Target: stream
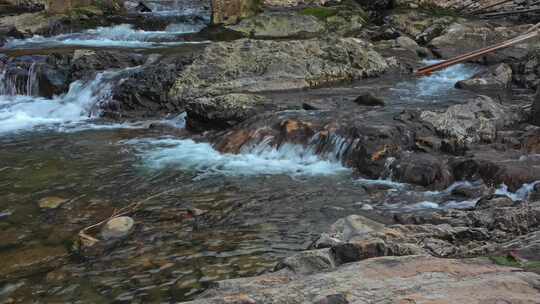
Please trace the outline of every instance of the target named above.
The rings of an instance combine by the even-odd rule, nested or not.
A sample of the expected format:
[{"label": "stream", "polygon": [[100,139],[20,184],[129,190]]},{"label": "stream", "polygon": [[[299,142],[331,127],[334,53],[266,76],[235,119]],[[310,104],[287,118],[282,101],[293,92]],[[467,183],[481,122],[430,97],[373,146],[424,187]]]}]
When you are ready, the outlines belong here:
[{"label": "stream", "polygon": [[[341,163],[339,147],[324,156],[318,155],[308,146],[285,144],[276,149],[263,142],[247,146],[238,154],[221,154],[210,144],[191,137],[185,131],[185,114],[154,120],[116,122],[101,118],[98,105],[107,101],[113,87],[137,67],[104,71],[89,81],[77,80],[71,84],[67,93],[49,98],[37,96],[35,79],[31,77],[21,85],[0,70],[0,269],[32,262],[31,271],[15,268],[8,280],[0,279],[0,304],[16,298],[23,302],[44,303],[119,303],[174,302],[192,299],[218,280],[256,275],[272,269],[280,259],[305,249],[337,219],[352,214],[368,214],[388,222],[389,214],[429,209],[470,208],[477,200],[463,199],[453,190],[478,188],[476,183],[460,182],[443,191],[429,191],[421,187],[393,182],[391,172],[383,172],[378,180],[360,179]],[[454,89],[455,82],[470,77],[481,69],[473,65],[460,65],[419,80],[403,77],[395,80],[391,77],[336,87],[297,92],[269,93],[274,99],[283,97],[306,100],[353,96],[364,90],[373,88],[388,101],[389,116],[407,107],[431,108],[436,109],[474,94]],[[163,31],[143,31],[126,24],[49,37],[36,37],[8,42],[4,51],[50,49],[72,47],[139,49],[167,49],[190,43],[210,43],[182,41],[182,34],[199,32],[206,24],[198,22],[172,24]],[[113,211],[154,195],[133,217],[137,222],[134,234],[112,250],[93,258],[68,257],[78,231],[111,215]],[[502,186],[496,191],[515,200],[525,199],[533,184],[512,193]],[[59,209],[40,209],[38,202],[49,197],[65,201]],[[167,9],[153,8],[161,14],[171,15]]]}]

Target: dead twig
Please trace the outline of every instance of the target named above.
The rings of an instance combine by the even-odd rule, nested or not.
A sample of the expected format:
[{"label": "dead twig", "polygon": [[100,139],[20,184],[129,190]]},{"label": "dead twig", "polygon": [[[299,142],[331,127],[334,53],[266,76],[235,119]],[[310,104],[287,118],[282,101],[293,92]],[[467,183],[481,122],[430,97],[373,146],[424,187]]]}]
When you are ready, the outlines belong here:
[{"label": "dead twig", "polygon": [[130,214],[136,212],[140,207],[144,203],[158,197],[172,192],[177,189],[171,189],[166,191],[155,194],[140,201],[129,205],[125,207],[118,210],[115,210],[111,216],[95,224],[86,227],[79,231],[78,235],[81,241],[85,246],[90,247],[101,241],[89,234],[91,230],[95,229],[105,224],[112,219]]}]

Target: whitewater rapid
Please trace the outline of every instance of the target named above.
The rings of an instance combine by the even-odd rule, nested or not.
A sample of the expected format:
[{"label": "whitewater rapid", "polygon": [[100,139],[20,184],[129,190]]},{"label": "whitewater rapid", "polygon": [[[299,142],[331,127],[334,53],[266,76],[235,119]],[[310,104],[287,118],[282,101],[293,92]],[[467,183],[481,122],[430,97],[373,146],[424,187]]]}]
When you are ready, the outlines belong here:
[{"label": "whitewater rapid", "polygon": [[123,24],[109,27],[100,27],[77,33],[62,34],[57,36],[47,37],[38,35],[25,39],[12,39],[7,41],[3,48],[8,49],[22,49],[69,46],[94,47],[110,47],[133,48],[151,48],[172,46],[185,44],[202,43],[207,43],[206,41],[198,42],[191,42],[182,40],[181,35],[200,32],[207,25],[201,21],[196,23],[185,23],[171,24],[163,31],[147,31],[136,29],[131,25],[127,24]]}]

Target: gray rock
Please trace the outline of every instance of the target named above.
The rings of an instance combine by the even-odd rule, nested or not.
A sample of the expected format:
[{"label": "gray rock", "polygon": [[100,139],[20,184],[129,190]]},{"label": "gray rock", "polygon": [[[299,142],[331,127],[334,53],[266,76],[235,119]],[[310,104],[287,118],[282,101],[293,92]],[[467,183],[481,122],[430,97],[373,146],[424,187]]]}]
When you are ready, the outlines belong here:
[{"label": "gray rock", "polygon": [[265,12],[250,18],[245,19],[236,25],[230,26],[227,28],[242,33],[247,37],[258,38],[269,38],[273,39],[284,38],[312,38],[322,33],[325,29],[325,23],[314,16],[300,14],[293,12]]},{"label": "gray rock", "polygon": [[131,217],[124,216],[120,217],[117,217],[110,220],[104,225],[101,231],[101,235],[104,240],[110,240],[123,238],[127,236],[132,232],[134,228],[135,222]]},{"label": "gray rock", "polygon": [[347,217],[340,219],[333,224],[330,228],[329,233],[333,237],[345,242],[349,241],[353,239],[357,240],[361,239],[366,236],[370,233],[380,231],[384,229],[385,225],[360,215],[351,215]]},{"label": "gray rock", "polygon": [[454,138],[461,142],[467,143],[484,142],[492,142],[496,139],[497,130],[509,125],[523,121],[525,116],[521,110],[508,107],[500,104],[485,96],[481,96],[464,104],[460,104],[451,106],[443,113],[438,113],[430,111],[423,111],[421,114],[421,119],[432,124],[438,132],[448,137]]},{"label": "gray rock", "polygon": [[487,91],[508,89],[512,80],[512,68],[507,64],[502,63],[495,66],[490,67],[487,71],[479,73],[475,75],[469,79],[457,82],[456,84],[456,88],[469,90],[474,91],[483,90]]},{"label": "gray rock", "polygon": [[479,210],[483,209],[499,207],[510,207],[514,205],[514,202],[509,198],[505,196],[501,197],[487,197],[483,198],[476,203],[475,209]]},{"label": "gray rock", "polygon": [[531,111],[531,122],[536,125],[539,126],[540,126],[540,90],[538,90],[534,98],[534,99]]},{"label": "gray rock", "polygon": [[330,249],[322,249],[316,250],[304,251],[300,253],[294,255],[283,260],[276,266],[275,270],[280,270],[286,268],[292,271],[297,274],[307,274],[329,270],[335,268],[336,266],[335,262]]},{"label": "gray rock", "polygon": [[252,94],[228,94],[224,95],[211,97],[202,97],[190,102],[186,105],[187,119],[187,127],[192,130],[197,131],[202,131],[210,129],[221,129],[231,127],[239,123],[256,114],[258,109],[264,107],[264,98],[260,96]]},{"label": "gray rock", "polygon": [[388,257],[371,259],[342,266],[332,271],[293,278],[279,273],[278,274],[220,282],[215,290],[210,290],[199,299],[186,303],[195,304],[243,303],[247,297],[253,303],[273,303],[277,304],[318,303],[410,303],[412,298],[417,303],[436,301],[442,303],[469,303],[473,304],[502,302],[507,303],[515,303],[517,299],[524,303],[535,303],[539,295],[540,275],[529,272],[518,271],[514,268],[497,266],[486,260],[465,260],[443,259],[419,255],[404,257]]},{"label": "gray rock", "polygon": [[319,39],[285,41],[251,40],[242,39],[231,42],[222,42],[214,43],[207,47],[194,63],[181,72],[170,92],[171,98],[180,104],[189,102],[201,97],[222,95],[238,92],[255,92],[316,87],[327,84],[379,75],[387,70],[387,64],[383,57],[373,50],[370,44],[355,38]]},{"label": "gray rock", "polygon": [[365,93],[356,98],[354,101],[356,104],[364,106],[384,106],[385,104],[384,100],[378,97],[377,97],[370,93]]},{"label": "gray rock", "polygon": [[390,168],[392,170],[395,179],[401,182],[428,187],[434,189],[445,189],[452,183],[453,179],[452,175],[448,166],[444,160],[433,155],[425,153],[404,153],[397,161],[393,162]]},{"label": "gray rock", "polygon": [[62,204],[66,203],[69,200],[59,197],[46,197],[41,199],[40,199],[38,203],[39,207],[43,209],[55,209],[59,208]]},{"label": "gray rock", "polygon": [[[489,46],[516,37],[528,29],[531,25],[507,26],[500,26],[500,24],[487,21],[472,20],[468,21],[461,19],[447,27],[442,35],[433,39],[429,44],[433,52],[443,58],[450,58]],[[504,62],[510,60],[520,60],[525,58],[529,52],[539,40],[538,37],[525,42],[491,54],[484,56],[485,62],[495,63]]]}]

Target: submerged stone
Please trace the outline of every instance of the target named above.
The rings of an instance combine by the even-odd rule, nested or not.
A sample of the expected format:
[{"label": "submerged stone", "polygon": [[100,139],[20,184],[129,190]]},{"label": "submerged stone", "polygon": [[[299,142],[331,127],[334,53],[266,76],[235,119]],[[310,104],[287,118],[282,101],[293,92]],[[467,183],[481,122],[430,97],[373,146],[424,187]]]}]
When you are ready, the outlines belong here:
[{"label": "submerged stone", "polygon": [[41,199],[38,203],[39,207],[43,209],[54,209],[58,208],[63,204],[69,200],[59,197],[46,197]]},{"label": "submerged stone", "polygon": [[135,222],[131,217],[123,216],[121,217],[117,217],[110,220],[103,227],[101,232],[101,236],[106,240],[118,239],[125,237],[130,234],[133,230]]},{"label": "submerged stone", "polygon": [[370,93],[365,93],[356,98],[354,101],[356,104],[366,106],[384,106],[385,104],[384,100]]}]

